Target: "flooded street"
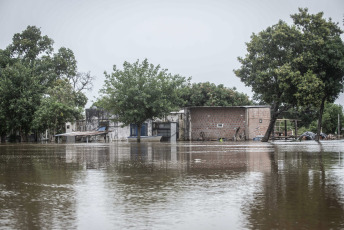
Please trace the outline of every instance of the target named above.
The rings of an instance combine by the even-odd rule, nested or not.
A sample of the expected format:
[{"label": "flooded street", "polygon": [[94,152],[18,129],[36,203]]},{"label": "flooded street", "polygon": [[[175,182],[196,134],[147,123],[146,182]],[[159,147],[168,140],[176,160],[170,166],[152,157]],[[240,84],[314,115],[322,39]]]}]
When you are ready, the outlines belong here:
[{"label": "flooded street", "polygon": [[324,141],[319,143],[311,141],[303,142],[276,142],[272,143],[250,142],[222,142],[135,143],[43,144],[0,144],[0,229],[181,229],[344,229],[344,141]]}]

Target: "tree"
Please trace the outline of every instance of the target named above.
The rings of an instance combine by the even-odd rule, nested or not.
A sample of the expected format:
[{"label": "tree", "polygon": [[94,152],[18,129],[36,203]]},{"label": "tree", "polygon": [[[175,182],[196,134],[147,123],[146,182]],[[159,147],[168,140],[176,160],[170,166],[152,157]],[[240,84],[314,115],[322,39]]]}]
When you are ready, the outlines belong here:
[{"label": "tree", "polygon": [[339,114],[340,122],[340,128],[344,127],[343,126],[344,119],[343,108],[341,105],[339,105],[331,103],[326,103],[324,108],[324,112],[322,118],[322,125],[323,123],[322,129],[324,133],[328,134],[332,133],[333,134],[337,132],[338,134],[338,116]]},{"label": "tree", "polygon": [[272,113],[271,120],[263,141],[268,141],[275,122],[280,113],[290,108],[307,107],[311,105],[319,107],[318,130],[318,134],[320,134],[321,121],[325,101],[332,102],[339,94],[342,89],[344,72],[344,47],[340,35],[342,32],[337,25],[330,20],[328,21],[322,18],[323,13],[319,13],[315,15],[309,15],[307,9],[299,9],[299,13],[291,16],[294,21],[294,25],[290,26],[281,21],[277,24],[261,32],[257,35],[253,34],[250,42],[246,44],[248,53],[245,58],[239,58],[239,62],[243,65],[235,73],[247,86],[251,86],[256,98],[272,106]]},{"label": "tree", "polygon": [[182,104],[179,94],[180,90],[184,87],[187,80],[183,76],[168,74],[166,69],[161,69],[159,65],[155,66],[149,63],[147,59],[144,59],[140,64],[138,59],[135,63],[124,62],[123,66],[123,70],[117,69],[116,65],[113,66],[113,72],[109,74],[105,72],[106,81],[101,91],[102,95],[101,101],[102,107],[116,116],[115,120],[121,122],[125,125],[136,124],[138,128],[138,132],[137,141],[140,142],[140,136],[142,124],[148,119],[151,119],[155,117],[162,117],[165,115],[178,108],[178,105]]},{"label": "tree", "polygon": [[[335,104],[327,102],[326,101],[324,108],[324,110],[322,118],[322,132],[326,134],[333,134],[338,133],[338,116],[339,114],[340,124],[340,130],[344,125],[344,114],[343,107],[340,105]],[[309,121],[311,121],[306,123],[302,122],[301,125],[301,129],[305,131],[310,131],[316,133],[317,131],[318,120],[319,114],[318,116],[319,111],[316,111],[316,113],[312,115]]]},{"label": "tree", "polygon": [[22,139],[24,139],[30,131],[34,113],[38,107],[41,95],[43,90],[38,78],[32,75],[32,70],[26,66],[19,62],[18,62],[13,65],[7,67],[1,71],[2,74],[0,80],[0,108],[2,116],[4,118],[2,125],[3,132],[18,131]]},{"label": "tree", "polygon": [[47,36],[42,36],[40,29],[34,26],[28,26],[22,33],[18,33],[14,34],[11,45],[6,49],[10,50],[12,58],[15,58],[31,62],[35,60],[40,55],[44,54],[49,55],[53,50],[53,40]]},{"label": "tree", "polygon": [[64,78],[69,79],[76,75],[77,71],[77,62],[74,55],[73,51],[67,48],[63,47],[61,47],[58,51],[58,52],[53,55],[53,64],[55,73],[58,77],[59,78]]},{"label": "tree", "polygon": [[262,141],[268,141],[269,138],[279,114],[291,108],[295,103],[295,87],[293,83],[293,79],[299,77],[299,72],[292,69],[292,59],[295,52],[295,45],[300,35],[294,27],[289,27],[284,21],[279,21],[279,23],[270,27],[257,34],[252,34],[250,42],[246,44],[248,53],[244,58],[237,58],[241,64],[241,68],[234,71],[237,76],[248,86],[252,87],[254,94],[254,98],[259,101],[270,104],[272,108],[270,123]]},{"label": "tree", "polygon": [[1,60],[0,63],[0,112],[3,119],[1,131],[3,136],[10,131],[15,135],[18,131],[22,140],[25,140],[31,129],[33,119],[33,115],[39,106],[41,96],[43,95],[47,81],[45,72],[43,67],[52,51],[53,40],[46,36],[42,36],[40,29],[34,26],[28,26],[23,32],[14,34],[11,44],[4,50],[0,51]]},{"label": "tree", "polygon": [[308,73],[311,77],[307,82],[312,82],[313,86],[312,92],[308,92],[300,87],[307,87],[307,85],[298,84],[300,94],[302,98],[307,94],[309,98],[312,98],[313,104],[319,108],[319,113],[317,129],[317,139],[319,140],[322,123],[322,118],[325,105],[325,102],[334,102],[335,100],[343,90],[344,78],[344,44],[340,36],[344,32],[339,28],[338,23],[334,23],[331,19],[327,20],[323,18],[323,13],[321,12],[315,15],[309,14],[307,9],[299,9],[299,13],[291,16],[297,29],[299,30],[302,35],[300,41],[301,44],[296,64],[302,76]]},{"label": "tree", "polygon": [[223,85],[224,84],[216,85],[213,83],[206,82],[204,83],[193,83],[190,87],[185,87],[181,96],[187,104],[181,106],[233,106],[252,105],[252,101],[250,101],[248,96],[242,93],[237,92],[235,88],[228,88]]},{"label": "tree", "polygon": [[61,47],[58,51],[59,52],[53,55],[51,68],[52,67],[56,79],[67,79],[73,87],[74,91],[81,92],[85,90],[89,90],[92,89],[92,82],[94,78],[89,72],[86,73],[77,71],[77,62],[74,55],[73,51],[65,47]]},{"label": "tree", "polygon": [[[40,29],[34,26],[28,26],[22,33],[16,33],[13,37],[12,44],[8,45],[6,49],[0,51],[0,133],[3,138],[9,132],[15,133],[19,132],[22,139],[32,131],[41,130],[42,127],[48,127],[57,130],[66,119],[73,120],[81,115],[81,108],[85,106],[87,99],[83,92],[91,87],[93,77],[88,73],[81,73],[77,72],[77,62],[72,50],[63,47],[59,49],[57,53],[53,54],[53,40],[46,36],[42,35]],[[49,117],[56,118],[55,126],[48,125],[51,121]],[[59,92],[59,94],[53,92],[55,91]]]},{"label": "tree", "polygon": [[84,95],[74,91],[72,87],[66,79],[64,80],[57,80],[53,86],[47,90],[47,94],[41,99],[41,104],[39,108],[35,111],[33,123],[33,128],[37,130],[42,131],[48,129],[52,130],[54,135],[58,132],[63,132],[64,126],[66,122],[70,121],[74,121],[81,118],[82,111],[87,101],[87,99]]}]

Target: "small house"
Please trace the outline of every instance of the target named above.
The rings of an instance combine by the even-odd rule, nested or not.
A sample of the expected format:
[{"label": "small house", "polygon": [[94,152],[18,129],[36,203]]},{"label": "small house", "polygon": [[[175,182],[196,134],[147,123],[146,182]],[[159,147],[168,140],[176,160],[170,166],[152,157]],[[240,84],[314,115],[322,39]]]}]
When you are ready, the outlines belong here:
[{"label": "small house", "polygon": [[204,106],[202,107],[189,107],[185,109],[185,139],[192,140],[250,140],[259,135],[264,135],[268,127],[270,120],[270,106],[243,106],[221,107],[216,107]]}]

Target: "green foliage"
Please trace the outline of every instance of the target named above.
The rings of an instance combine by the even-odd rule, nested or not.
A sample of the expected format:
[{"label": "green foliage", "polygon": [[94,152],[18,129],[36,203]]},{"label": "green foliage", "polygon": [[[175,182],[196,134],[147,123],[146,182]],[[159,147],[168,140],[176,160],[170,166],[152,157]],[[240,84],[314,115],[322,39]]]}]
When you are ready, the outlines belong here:
[{"label": "green foliage", "polygon": [[77,64],[73,51],[67,48],[63,47],[61,47],[58,51],[58,53],[54,54],[52,59],[55,73],[59,78],[65,78],[69,79],[76,75],[77,71]]},{"label": "green foliage", "polygon": [[296,99],[294,95],[298,87],[293,84],[294,78],[300,77],[300,72],[296,69],[294,69],[292,60],[295,54],[295,45],[300,35],[295,27],[290,27],[284,21],[279,21],[276,25],[269,27],[258,34],[252,34],[250,42],[246,44],[248,53],[244,58],[237,58],[241,64],[241,68],[234,71],[237,76],[248,86],[252,87],[254,94],[254,99],[264,103],[270,104],[272,108],[272,113],[270,123],[262,141],[268,141],[276,120],[280,114],[296,104]]},{"label": "green foliage", "polygon": [[2,70],[2,74],[0,80],[0,104],[1,112],[6,119],[7,127],[7,131],[13,130],[17,130],[24,134],[28,134],[30,130],[32,119],[33,121],[33,114],[39,105],[39,101],[43,90],[39,82],[37,77],[32,75],[32,70],[26,66],[19,62],[18,62],[11,66],[8,66]]},{"label": "green foliage", "polygon": [[47,90],[47,94],[41,99],[41,103],[40,107],[36,111],[34,115],[33,126],[36,130],[44,131],[46,129],[52,130],[54,134],[57,132],[63,132],[64,126],[67,121],[74,121],[81,118],[81,114],[83,110],[83,106],[86,104],[84,99],[79,99],[80,95],[73,91],[72,86],[65,80],[57,80],[53,86]]},{"label": "green foliage", "polygon": [[[340,105],[335,104],[331,103],[326,103],[325,105],[323,114],[322,119],[322,132],[326,133],[327,134],[336,134],[338,130],[338,116],[339,114],[340,122],[340,130],[344,125],[344,114],[343,107]],[[299,130],[311,131],[316,133],[317,131],[317,119],[316,121],[314,114],[311,122],[305,124],[301,124],[302,126]]]},{"label": "green foliage", "polygon": [[289,26],[284,22],[280,21],[279,23],[271,27],[269,27],[258,34],[252,34],[250,42],[246,44],[248,53],[244,58],[237,58],[241,64],[241,69],[235,70],[235,74],[248,86],[252,87],[255,98],[263,102],[276,106],[288,103],[293,103],[294,101],[293,93],[295,92],[295,87],[291,83],[294,77],[298,76],[299,72],[292,69],[291,64],[291,60],[294,50],[292,41],[296,41],[299,36],[295,28]]},{"label": "green foliage", "polygon": [[307,105],[312,102],[308,100],[303,101],[302,98],[306,97],[313,98],[313,105],[320,106],[323,99],[332,103],[343,89],[344,77],[344,45],[340,35],[344,32],[339,28],[338,23],[334,23],[331,19],[327,20],[323,18],[323,13],[321,12],[317,14],[309,14],[307,9],[300,9],[298,14],[290,15],[294,21],[294,24],[301,35],[298,42],[299,49],[295,50],[299,52],[297,52],[294,59],[295,67],[300,72],[303,77],[307,78],[306,83],[299,79],[298,86],[299,88],[298,93],[300,98],[298,101],[300,105]]},{"label": "green foliage", "polygon": [[57,130],[61,129],[66,121],[72,121],[81,117],[82,108],[86,105],[87,99],[82,90],[88,88],[91,83],[92,78],[89,74],[82,74],[77,72],[77,64],[73,52],[69,49],[63,47],[58,50],[58,53],[53,54],[53,40],[46,36],[42,36],[40,29],[34,26],[29,26],[21,33],[14,34],[12,43],[5,49],[0,51],[0,120],[1,124],[0,131],[0,135],[19,132],[23,138],[32,131],[42,131],[46,128]]},{"label": "green foliage", "polygon": [[185,104],[181,106],[234,106],[253,105],[252,101],[250,101],[248,96],[245,94],[237,92],[235,88],[228,88],[221,84],[216,86],[214,83],[204,82],[206,83],[194,83],[190,86],[185,88],[184,89],[181,96],[184,100]]},{"label": "green foliage", "polygon": [[26,61],[33,61],[38,58],[42,54],[50,54],[53,50],[53,40],[46,36],[42,36],[40,29],[34,26],[28,26],[26,30],[21,33],[16,33],[13,37],[13,41],[11,45],[9,45],[8,50],[10,50],[12,57]]},{"label": "green foliage", "polygon": [[[312,71],[308,71],[302,76],[304,77],[296,78],[295,77],[294,82],[297,88],[297,90],[295,94],[294,95],[297,101],[300,106],[319,105],[320,105],[321,101],[321,98],[323,98],[324,83],[320,80],[317,77]],[[314,96],[314,90],[317,90],[317,97]]]},{"label": "green foliage", "polygon": [[[6,68],[7,65],[12,65],[15,61],[11,59],[10,55],[11,55],[9,50],[8,49],[2,50],[0,48],[0,71],[2,67],[3,68]],[[1,70],[0,72],[0,78],[1,76]]]},{"label": "green foliage", "polygon": [[116,120],[121,122],[125,125],[136,124],[139,126],[148,119],[156,117],[162,117],[167,114],[176,109],[182,104],[182,100],[179,96],[180,92],[185,85],[186,79],[178,75],[168,74],[166,69],[162,69],[158,66],[148,63],[147,58],[140,63],[139,60],[134,63],[124,62],[122,71],[114,65],[112,74],[105,73],[106,80],[101,92],[103,97],[99,101],[102,107],[113,114],[116,114]]},{"label": "green foliage", "polygon": [[340,36],[344,32],[339,28],[338,23],[333,23],[331,19],[329,20],[323,19],[323,12],[313,15],[309,14],[307,9],[300,9],[298,14],[291,15],[295,25],[302,35],[300,38],[300,46],[303,51],[297,54],[296,62],[296,67],[301,73],[301,75],[305,75],[305,73],[313,73],[312,79],[307,83],[312,82],[308,86],[313,88],[311,96],[308,94],[307,90],[299,90],[302,99],[303,98],[309,97],[304,101],[299,100],[299,105],[305,105],[312,97],[313,99],[312,105],[319,107],[319,113],[317,129],[317,134],[320,134],[323,122],[323,114],[325,102],[333,102],[343,90],[344,76],[344,44]]},{"label": "green foliage", "polygon": [[337,133],[338,123],[338,114],[340,118],[340,128],[344,127],[344,120],[343,107],[340,105],[330,103],[326,103],[328,104],[325,104],[324,113],[322,119],[322,126],[323,132],[328,134],[330,133],[334,134]]},{"label": "green foliage", "polygon": [[[325,101],[333,102],[338,96],[343,88],[344,78],[344,44],[340,37],[342,33],[338,25],[329,20],[323,19],[323,13],[319,13],[315,15],[309,14],[307,9],[299,9],[299,14],[290,15],[294,21],[294,25],[290,26],[282,21],[275,25],[264,30],[257,35],[253,34],[250,41],[247,45],[248,54],[243,58],[237,58],[241,64],[241,69],[235,70],[235,73],[246,85],[251,87],[255,94],[255,98],[271,105],[273,109],[272,118],[267,132],[265,136],[265,140],[269,138],[274,122],[280,113],[294,107],[306,107],[315,106],[319,108],[319,120],[321,121],[322,112]],[[319,124],[318,131],[321,129]]]}]

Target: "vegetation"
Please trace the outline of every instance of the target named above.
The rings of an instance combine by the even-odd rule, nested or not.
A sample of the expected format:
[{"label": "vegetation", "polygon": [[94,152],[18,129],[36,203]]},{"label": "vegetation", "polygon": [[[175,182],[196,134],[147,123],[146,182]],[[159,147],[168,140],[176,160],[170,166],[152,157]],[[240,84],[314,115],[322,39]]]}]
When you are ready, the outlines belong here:
[{"label": "vegetation", "polygon": [[326,103],[325,105],[324,112],[322,118],[322,128],[325,133],[330,134],[328,133],[337,134],[338,132],[338,115],[340,124],[339,128],[342,129],[344,126],[344,120],[343,107],[340,105],[330,103]]},{"label": "vegetation", "polygon": [[59,49],[57,53],[53,53],[53,40],[47,36],[41,35],[40,29],[34,26],[28,26],[22,33],[18,33],[13,36],[12,44],[0,51],[0,122],[1,120],[0,133],[3,138],[7,133],[15,136],[18,132],[22,140],[25,140],[30,133],[51,129],[55,135],[55,131],[62,131],[66,121],[73,121],[81,116],[82,109],[88,100],[82,91],[87,89],[92,86],[92,78],[89,73],[77,73],[77,64],[73,52],[69,49],[63,47]]},{"label": "vegetation", "polygon": [[292,81],[295,78],[300,74],[292,69],[291,65],[294,51],[291,41],[295,41],[299,38],[296,29],[288,26],[285,22],[280,21],[279,23],[261,32],[257,35],[253,34],[250,42],[246,44],[248,53],[245,58],[238,58],[238,59],[242,66],[235,73],[247,86],[251,86],[254,93],[254,98],[257,100],[271,105],[272,109],[271,120],[263,141],[267,141],[268,140],[278,117],[282,112],[286,111],[294,105],[296,100],[294,95],[296,89]]},{"label": "vegetation", "polygon": [[248,53],[244,58],[237,58],[241,64],[241,69],[235,70],[235,74],[248,86],[251,86],[255,94],[255,98],[272,106],[272,111],[271,120],[263,141],[268,141],[276,120],[281,113],[292,108],[298,109],[302,107],[315,106],[319,108],[318,126],[317,131],[320,135],[320,130],[324,106],[326,101],[333,102],[338,96],[341,91],[344,80],[344,44],[340,37],[342,32],[336,24],[329,20],[323,19],[323,13],[319,13],[315,15],[309,15],[307,9],[300,9],[298,13],[291,16],[294,21],[294,25],[290,26],[281,21],[258,34],[252,34],[250,42],[246,44]]},{"label": "vegetation", "polygon": [[[334,102],[335,100],[343,89],[344,77],[344,44],[340,36],[343,32],[339,27],[337,23],[324,19],[322,12],[315,15],[310,15],[306,9],[304,10],[300,10],[299,14],[292,15],[294,23],[301,34],[302,51],[297,60],[297,68],[303,76],[309,76],[309,78],[301,79],[298,85],[299,89],[299,105],[304,105],[306,101],[301,100],[307,96],[313,103],[313,104],[319,108],[319,113],[317,129],[317,137],[319,138],[322,125],[322,119],[325,103],[326,102]],[[314,90],[308,91],[310,88]]]},{"label": "vegetation", "polygon": [[187,106],[235,106],[252,105],[253,103],[246,94],[240,93],[236,91],[236,88],[228,88],[221,84],[216,86],[214,83],[206,82],[204,83],[194,83],[188,87],[185,87],[183,91],[181,96],[184,100],[185,104],[180,107]]},{"label": "vegetation", "polygon": [[[340,127],[339,127],[341,130],[344,126],[344,118],[343,107],[340,105],[335,104],[331,103],[325,103],[324,110],[322,118],[322,132],[328,134],[336,134],[338,133],[338,117],[339,115]],[[317,120],[313,119],[310,123],[305,125],[302,129],[302,130],[311,131],[316,133],[317,131]],[[318,116],[318,113],[314,115]]]},{"label": "vegetation", "polygon": [[[343,89],[344,79],[344,44],[340,37],[343,32],[337,24],[323,18],[323,13],[309,14],[307,9],[300,9],[298,14],[291,15],[293,26],[281,21],[257,34],[251,35],[251,41],[247,43],[247,55],[238,59],[242,66],[234,72],[246,85],[252,87],[254,99],[260,103],[270,104],[272,108],[271,121],[263,141],[268,141],[276,120],[282,113],[296,113],[302,119],[302,125],[320,133],[320,127],[327,133],[334,133],[337,128],[338,113],[343,123],[343,108],[332,103]],[[42,35],[40,29],[34,26],[28,26],[25,30],[14,35],[12,42],[4,50],[0,49],[0,134],[2,141],[7,134],[19,135],[24,141],[29,134],[42,132],[48,129],[54,134],[64,131],[64,124],[68,121],[72,121],[82,118],[82,113],[87,101],[84,91],[91,89],[93,78],[90,73],[78,72],[76,59],[72,50],[62,47],[54,52],[52,39]],[[116,115],[115,119],[125,125],[136,124],[140,135],[141,125],[148,119],[163,117],[173,110],[186,106],[240,106],[253,104],[246,94],[237,92],[235,88],[227,88],[222,84],[218,85],[208,82],[190,84],[190,79],[168,73],[167,70],[151,64],[147,59],[133,63],[124,62],[122,70],[114,66],[111,74],[105,73],[106,80],[101,92],[101,97],[95,104]]]},{"label": "vegetation", "polygon": [[64,79],[60,79],[54,82],[53,86],[48,88],[46,92],[47,94],[41,98],[39,108],[35,111],[34,116],[32,127],[36,130],[42,131],[48,129],[54,134],[64,131],[64,126],[67,121],[71,121],[81,119],[84,107],[87,101],[85,94],[76,93],[73,89],[69,82]]},{"label": "vegetation", "polygon": [[8,66],[1,71],[0,86],[0,112],[3,117],[12,119],[5,119],[2,125],[4,134],[7,131],[18,131],[23,138],[28,135],[31,129],[31,124],[33,117],[33,113],[37,110],[39,103],[41,93],[42,95],[43,88],[39,81],[39,77],[32,74],[32,69],[22,63],[18,62],[11,66]]},{"label": "vegetation", "polygon": [[182,76],[169,74],[166,69],[162,69],[158,66],[151,65],[146,58],[140,64],[139,60],[134,63],[124,62],[123,66],[123,70],[118,69],[114,64],[112,74],[105,73],[106,81],[101,91],[102,97],[98,103],[106,110],[116,115],[115,120],[123,123],[123,125],[136,124],[138,128],[138,133],[137,140],[140,141],[141,125],[148,119],[156,117],[162,117],[167,114],[176,109],[183,103],[182,99],[179,95],[181,91],[188,81]]}]

